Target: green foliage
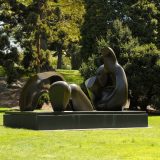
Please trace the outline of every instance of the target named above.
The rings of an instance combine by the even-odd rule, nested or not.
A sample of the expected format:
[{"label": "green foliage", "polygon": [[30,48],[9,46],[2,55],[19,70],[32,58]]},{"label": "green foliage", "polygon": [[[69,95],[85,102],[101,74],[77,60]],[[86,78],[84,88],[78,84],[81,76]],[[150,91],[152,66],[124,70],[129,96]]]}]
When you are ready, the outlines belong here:
[{"label": "green foliage", "polygon": [[33,0],[16,0],[19,2],[27,6],[31,4]]},{"label": "green foliage", "polygon": [[129,87],[132,91],[131,103],[131,107],[138,106],[139,106],[143,109],[145,109],[147,105],[152,105],[158,108],[159,108],[160,104],[160,86],[159,81],[160,77],[159,75],[160,69],[160,65],[159,61],[160,57],[160,52],[154,44],[150,44],[146,45],[138,46],[132,49],[132,53],[130,58],[128,62],[125,67],[129,85]]},{"label": "green foliage", "polygon": [[25,0],[7,1],[3,1],[1,7],[2,9],[0,17],[0,21],[3,21],[5,26],[7,26],[9,29],[8,33],[11,33],[14,38],[20,45],[23,49],[24,55],[23,64],[25,69],[32,71],[41,72],[39,71],[44,71],[44,68],[50,68],[51,63],[48,60],[48,64],[42,65],[45,63],[44,54],[42,54],[48,50],[57,52],[58,60],[57,68],[61,68],[63,61],[62,57],[63,51],[67,51],[67,47],[69,43],[75,42],[79,42],[80,36],[79,28],[82,22],[82,18],[84,10],[83,3],[79,0],[72,0],[74,1],[66,0],[58,1],[46,0],[42,1],[36,0],[30,1],[32,0],[23,1]]},{"label": "green foliage", "polygon": [[69,57],[65,55],[63,55],[63,60],[62,69],[66,69],[69,70],[71,69],[71,61],[70,57]]},{"label": "green foliage", "polygon": [[81,27],[82,43],[81,41],[82,47],[81,52],[83,60],[86,61],[87,61],[89,57],[93,54],[96,54],[98,49],[97,48],[97,39],[100,39],[106,36],[108,29],[112,28],[112,24],[114,20],[119,19],[122,21],[126,21],[127,19],[126,13],[127,11],[125,10],[129,9],[128,4],[130,1],[129,2],[121,0],[117,1],[113,1],[105,0],[107,1],[101,0],[94,0],[92,1],[88,0],[84,0],[85,4],[85,7],[86,11],[84,17],[84,22],[82,28]]},{"label": "green foliage", "polygon": [[[101,38],[102,39],[97,40],[97,47],[99,51],[104,47],[110,46],[115,52],[119,62],[125,69],[128,78],[129,88],[130,89],[132,93],[131,98],[131,104],[130,109],[134,108],[135,106],[139,106],[144,110],[146,109],[147,105],[152,105],[158,108],[159,108],[160,104],[160,91],[159,93],[160,88],[159,81],[160,77],[158,76],[160,71],[160,60],[159,62],[160,56],[160,52],[155,45],[156,44],[152,44],[140,45],[137,39],[132,36],[132,33],[130,29],[119,20],[114,20],[112,28],[107,31],[106,35]],[[100,66],[95,63],[96,56],[99,57],[98,53],[91,58],[90,57],[87,63],[83,63],[81,69],[81,73],[85,78],[86,79],[90,77],[95,74],[95,72],[98,66]]]},{"label": "green foliage", "polygon": [[106,35],[102,38],[97,41],[97,45],[100,51],[101,48],[109,46],[110,47],[113,49],[116,55],[119,62],[122,66],[126,64],[127,63],[129,59],[131,54],[132,54],[131,51],[135,46],[139,46],[138,40],[132,36],[132,32],[131,31],[128,27],[128,26],[123,24],[120,20],[116,19],[113,23],[111,29],[108,29]]},{"label": "green foliage", "polygon": [[37,107],[35,108],[42,108],[42,107],[44,103],[48,104],[50,101],[49,94],[47,93],[42,94],[40,97],[39,96]]},{"label": "green foliage", "polygon": [[18,53],[17,48],[12,45],[8,36],[6,32],[5,33],[5,28],[1,28],[0,31],[0,58],[1,56],[0,61],[0,63],[4,69],[7,76],[7,81],[9,84],[16,80],[21,74],[21,72],[18,72],[22,69],[18,66],[20,63],[20,58]]},{"label": "green foliage", "polygon": [[157,44],[158,29],[158,25],[159,21],[158,19],[159,11],[157,6],[155,3],[155,2],[147,0],[141,1],[143,0],[138,0],[135,4],[131,6],[129,14],[130,19],[128,22],[128,24],[132,31],[134,36],[138,37],[140,43],[143,44],[148,43],[152,43]]},{"label": "green foliage", "polygon": [[98,50],[96,55],[92,55],[92,57],[90,57],[86,63],[82,63],[82,65],[80,71],[81,73],[85,78],[86,79],[94,75],[96,70],[101,64],[101,62],[100,57],[101,57],[100,53],[102,48],[106,47],[110,47],[114,50],[120,64],[123,65],[127,63],[129,59],[131,53],[131,49],[139,44],[137,39],[132,37],[132,33],[129,28],[125,25],[123,25],[121,21],[117,19],[113,22],[111,29],[109,29],[105,35],[99,39],[97,39],[96,44]]},{"label": "green foliage", "polygon": [[[97,52],[97,47],[98,47],[95,40],[100,39],[105,37],[108,30],[113,29],[113,22],[117,19],[119,19],[123,24],[127,24],[130,29],[132,32],[132,36],[137,38],[139,40],[140,44],[150,43],[154,43],[157,47],[159,47],[159,43],[160,23],[160,17],[159,19],[160,11],[160,4],[155,0],[156,1],[144,0],[145,1],[140,0],[124,1],[121,0],[117,1],[113,1],[95,0],[93,1],[85,0],[85,6],[86,12],[84,17],[84,21],[83,25],[81,29],[82,39],[82,47],[81,52],[83,60],[86,61],[92,54],[96,54]],[[118,22],[117,25],[119,25]]]},{"label": "green foliage", "polygon": [[81,46],[76,42],[77,43],[70,42],[68,46],[68,52],[71,58],[71,66],[73,70],[78,69],[79,69],[79,68],[81,64],[81,58],[82,60],[80,52]]},{"label": "green foliage", "polygon": [[[157,53],[160,46],[160,3],[156,0],[139,0],[125,1],[121,0],[117,1],[101,0],[82,0],[30,0],[1,0],[0,5],[0,65],[2,65],[8,76],[8,82],[15,80],[23,70],[30,72],[36,72],[49,70],[53,69],[52,64],[56,68],[78,69],[81,66],[80,70],[82,74],[86,79],[94,74],[96,69],[100,64],[98,56],[100,57],[99,53],[100,49],[106,46],[112,47],[116,54],[119,62],[121,65],[126,67],[127,75],[128,77],[132,77],[133,73],[130,72],[131,68],[135,71],[137,84],[132,84],[130,78],[129,82],[134,96],[137,91],[133,90],[141,84],[142,75],[139,75],[137,65],[140,67],[140,63],[145,68],[147,68],[147,72],[141,72],[146,73],[151,76],[151,70],[154,74],[159,72],[159,63],[158,58],[153,66],[154,70],[152,71],[147,63],[151,64],[152,60],[156,57],[153,53]],[[154,95],[145,103],[159,105],[158,80],[158,76],[149,80],[156,84],[157,90],[153,89]],[[142,87],[141,91],[134,100],[136,105],[139,105],[139,98],[143,103],[147,93],[147,83],[149,82],[148,78],[144,74],[146,84]],[[17,45],[12,45],[13,41],[21,47],[22,54],[18,54]],[[143,52],[142,56],[137,55],[139,52]]]},{"label": "green foliage", "polygon": [[106,29],[108,19],[108,15],[106,15],[108,9],[107,4],[108,4],[107,0],[105,3],[103,0],[95,0],[93,1],[85,0],[85,6],[86,12],[84,17],[84,21],[83,25],[81,29],[82,39],[82,43],[81,41],[82,46],[81,50],[82,58],[84,61],[87,61],[89,57],[97,52],[96,39],[105,34],[106,34]]},{"label": "green foliage", "polygon": [[98,65],[95,65],[98,63],[96,63],[99,59],[100,58],[95,55],[91,55],[93,56],[89,57],[88,61],[85,63],[86,62],[82,63],[82,64],[79,70],[80,70],[81,75],[83,76],[85,80],[92,76],[93,76],[97,73],[96,72]]}]

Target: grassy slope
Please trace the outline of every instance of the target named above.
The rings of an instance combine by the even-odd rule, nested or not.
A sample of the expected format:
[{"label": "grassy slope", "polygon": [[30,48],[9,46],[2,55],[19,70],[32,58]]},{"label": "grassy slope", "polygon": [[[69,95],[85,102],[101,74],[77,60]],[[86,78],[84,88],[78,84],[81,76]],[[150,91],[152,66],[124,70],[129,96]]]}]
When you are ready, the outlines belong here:
[{"label": "grassy slope", "polygon": [[[72,83],[74,83],[79,84],[83,82],[83,79],[80,74],[78,70],[64,70],[60,69],[56,71],[63,75],[67,82]],[[4,76],[5,74],[5,72],[2,66],[0,66],[0,76]]]},{"label": "grassy slope", "polygon": [[160,143],[160,124],[159,126],[160,117],[149,117],[149,124],[151,128],[128,129],[110,130],[103,130],[69,131],[36,131],[20,129],[14,129],[6,128],[2,126],[2,112],[0,115],[0,160],[8,160],[12,159],[21,160],[21,159],[26,160],[30,159],[35,160],[40,160],[45,158],[47,160],[53,159],[56,160],[84,160],[107,160],[105,159],[114,160],[156,160],[160,159],[160,149],[159,151]]},{"label": "grassy slope", "polygon": [[62,70],[57,70],[57,72],[61,73],[64,77],[67,82],[72,83],[81,84],[83,81],[83,79],[80,74],[78,70],[64,70],[60,69]]}]

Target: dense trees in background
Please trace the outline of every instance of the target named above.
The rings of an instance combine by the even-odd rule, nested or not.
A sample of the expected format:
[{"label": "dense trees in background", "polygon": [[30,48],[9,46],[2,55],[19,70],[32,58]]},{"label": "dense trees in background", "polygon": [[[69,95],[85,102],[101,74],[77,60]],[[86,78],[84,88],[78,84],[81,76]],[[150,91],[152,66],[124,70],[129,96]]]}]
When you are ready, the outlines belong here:
[{"label": "dense trees in background", "polygon": [[18,74],[18,70],[20,73],[19,56],[16,46],[15,48],[12,44],[11,44],[9,39],[7,35],[3,33],[6,31],[2,30],[0,32],[0,61],[1,67],[2,65],[5,70],[7,75],[7,82],[9,83],[13,81],[17,78],[19,73]]},{"label": "dense trees in background", "polygon": [[[35,0],[31,1],[29,0],[25,1],[19,0],[8,0],[1,3],[1,12],[0,21],[4,22],[9,28],[10,32],[16,41],[19,44],[23,51],[24,57],[22,61],[24,68],[34,71],[38,72],[47,70],[51,68],[51,63],[49,59],[52,55],[56,55],[58,57],[57,64],[57,68],[62,68],[63,61],[62,60],[62,55],[64,51],[67,52],[68,46],[73,46],[74,43],[78,43],[80,38],[80,34],[79,29],[82,22],[82,17],[84,10],[81,0],[65,0],[61,1],[57,0],[53,1],[54,0]],[[69,56],[72,58],[72,55]]]},{"label": "dense trees in background", "polygon": [[82,48],[81,52],[82,52],[84,58],[83,59],[84,61],[88,59],[88,57],[94,53],[97,53],[97,39],[99,39],[102,37],[106,36],[107,31],[113,28],[113,22],[117,19],[121,21],[122,23],[127,25],[131,31],[133,37],[138,38],[138,40],[140,44],[153,43],[157,46],[159,46],[159,41],[158,37],[160,32],[159,26],[160,20],[159,16],[160,12],[160,4],[150,0],[137,0],[131,1],[117,0],[113,1],[105,0],[95,0],[91,1],[89,0],[85,0],[85,3],[86,13],[84,17],[84,21],[83,25],[81,29],[82,37]]},{"label": "dense trees in background", "polygon": [[131,102],[131,109],[135,106],[139,106],[144,109],[149,105],[160,106],[160,84],[159,86],[160,72],[160,4],[159,0],[129,0],[127,1],[121,0],[51,0],[0,0],[0,65],[3,65],[8,75],[8,82],[10,82],[16,78],[19,73],[34,72],[39,72],[53,69],[53,65],[56,57],[56,65],[54,68],[63,68],[66,63],[70,65],[72,69],[76,69],[80,68],[81,73],[84,77],[86,79],[92,75],[94,75],[97,68],[101,63],[99,50],[104,47],[109,46],[113,48],[121,65],[124,67],[127,74],[130,92]]},{"label": "dense trees in background", "polygon": [[145,109],[147,105],[153,105],[159,108],[160,104],[160,93],[159,89],[160,69],[160,42],[159,38],[160,34],[160,4],[158,1],[146,0],[122,1],[113,1],[95,0],[93,1],[85,0],[86,13],[84,17],[84,22],[81,28],[82,38],[81,44],[82,44],[81,54],[83,55],[83,60],[82,66],[80,70],[82,74],[86,79],[94,74],[96,69],[100,62],[98,59],[99,55],[98,50],[103,47],[109,46],[112,47],[116,54],[120,63],[124,68],[127,74],[130,92],[131,102],[131,108],[138,106]]}]

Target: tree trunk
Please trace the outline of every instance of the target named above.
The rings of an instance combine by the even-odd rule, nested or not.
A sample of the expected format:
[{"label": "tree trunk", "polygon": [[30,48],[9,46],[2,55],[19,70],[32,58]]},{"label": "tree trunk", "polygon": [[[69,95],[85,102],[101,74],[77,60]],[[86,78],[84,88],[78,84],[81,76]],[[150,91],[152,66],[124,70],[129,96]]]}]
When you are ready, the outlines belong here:
[{"label": "tree trunk", "polygon": [[57,69],[61,69],[62,67],[62,49],[59,49],[58,52],[57,67]]},{"label": "tree trunk", "polygon": [[37,61],[36,72],[39,73],[40,71],[40,35],[38,35],[37,38]]}]

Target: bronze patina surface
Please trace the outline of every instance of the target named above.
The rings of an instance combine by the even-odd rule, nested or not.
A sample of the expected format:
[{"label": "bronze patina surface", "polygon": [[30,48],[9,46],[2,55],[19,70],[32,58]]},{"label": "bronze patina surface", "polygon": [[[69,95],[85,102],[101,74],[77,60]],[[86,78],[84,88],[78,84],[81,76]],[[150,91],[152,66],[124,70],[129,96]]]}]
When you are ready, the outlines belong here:
[{"label": "bronze patina surface", "polygon": [[91,102],[89,99],[84,93],[78,85],[74,84],[68,84],[61,75],[55,72],[46,72],[40,73],[30,78],[27,82],[22,91],[20,98],[20,107],[21,111],[30,111],[34,110],[37,105],[38,99],[43,93],[48,92],[50,97],[51,103],[54,111],[63,111],[67,110],[67,107],[70,106],[70,110],[79,111],[93,111],[94,109],[104,111],[118,111],[122,110],[126,103],[128,99],[128,85],[126,76],[124,70],[118,62],[114,52],[111,48],[108,47],[101,50],[101,52],[103,57],[104,65],[100,66],[97,71],[96,76],[92,77],[87,80],[85,84],[88,89]]},{"label": "bronze patina surface", "polygon": [[111,111],[122,110],[126,103],[127,103],[128,97],[128,84],[126,76],[124,70],[118,62],[114,52],[111,48],[103,48],[102,52],[104,63],[104,65],[103,65],[98,68],[96,76],[90,78],[85,82],[86,86],[88,89],[90,97],[97,111],[98,110]]},{"label": "bronze patina surface", "polygon": [[26,83],[22,90],[22,91],[20,95],[19,104],[21,112],[22,111],[32,111],[36,108],[38,100],[38,98],[44,93],[49,91],[50,85],[57,81],[64,81],[64,79],[60,74],[50,71],[52,72],[47,72],[39,73],[35,75],[30,78],[29,79]]}]

